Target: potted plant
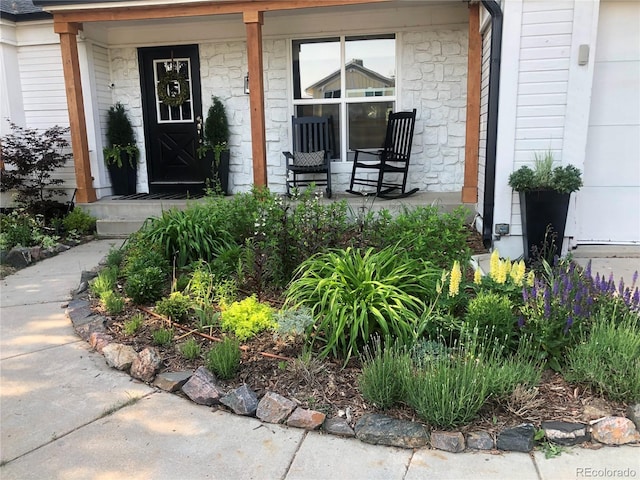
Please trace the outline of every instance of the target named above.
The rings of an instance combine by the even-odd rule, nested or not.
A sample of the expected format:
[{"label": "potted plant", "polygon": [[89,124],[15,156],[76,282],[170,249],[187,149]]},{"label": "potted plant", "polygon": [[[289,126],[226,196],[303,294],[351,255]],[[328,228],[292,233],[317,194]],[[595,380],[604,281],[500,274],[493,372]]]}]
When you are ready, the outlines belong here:
[{"label": "potted plant", "polygon": [[200,158],[204,159],[205,178],[210,179],[211,184],[209,185],[215,192],[227,195],[228,191],[228,187],[230,152],[228,146],[229,129],[227,116],[224,106],[218,97],[212,96],[212,104],[209,108],[204,124],[203,138],[198,151]]},{"label": "potted plant", "polygon": [[[554,159],[551,151],[541,155],[536,153],[534,169],[524,166],[513,172],[509,178],[509,185],[519,193],[522,222],[524,255],[525,260],[529,261],[532,253],[537,253],[551,259],[562,246],[569,203],[571,193],[578,190],[582,186],[581,171],[573,165],[559,166],[554,167]],[[554,238],[559,240],[559,246],[555,245]]]},{"label": "potted plant", "polygon": [[117,103],[107,111],[107,130],[106,135],[108,146],[103,149],[104,161],[109,172],[114,195],[127,195],[136,193],[137,169],[139,150],[135,143],[135,138],[133,128],[122,103]]}]

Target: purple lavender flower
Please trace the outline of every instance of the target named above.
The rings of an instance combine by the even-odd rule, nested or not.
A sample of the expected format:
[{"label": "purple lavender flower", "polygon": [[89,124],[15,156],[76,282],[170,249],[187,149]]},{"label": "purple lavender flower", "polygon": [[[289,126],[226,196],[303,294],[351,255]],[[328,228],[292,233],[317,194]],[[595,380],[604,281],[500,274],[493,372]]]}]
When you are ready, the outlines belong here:
[{"label": "purple lavender flower", "polygon": [[525,322],[525,320],[523,316],[521,314],[518,318],[517,323],[518,328],[522,328],[524,326]]},{"label": "purple lavender flower", "polygon": [[528,291],[526,286],[527,285],[523,286],[522,293],[524,303],[527,303],[529,299],[529,296]]},{"label": "purple lavender flower", "polygon": [[567,319],[564,330],[564,334],[566,335],[573,324],[573,319],[570,315]]},{"label": "purple lavender flower", "polygon": [[593,261],[589,260],[585,268],[584,274],[587,278],[591,279],[591,274],[592,262]]},{"label": "purple lavender flower", "polygon": [[618,293],[622,294],[624,291],[624,280],[622,276],[621,278],[618,287]]},{"label": "purple lavender flower", "polygon": [[559,280],[555,280],[553,284],[553,296],[556,297],[558,296],[559,292],[560,282]]},{"label": "purple lavender flower", "polygon": [[551,316],[551,297],[550,292],[548,288],[545,288],[544,293],[544,310],[545,318],[550,318]]}]

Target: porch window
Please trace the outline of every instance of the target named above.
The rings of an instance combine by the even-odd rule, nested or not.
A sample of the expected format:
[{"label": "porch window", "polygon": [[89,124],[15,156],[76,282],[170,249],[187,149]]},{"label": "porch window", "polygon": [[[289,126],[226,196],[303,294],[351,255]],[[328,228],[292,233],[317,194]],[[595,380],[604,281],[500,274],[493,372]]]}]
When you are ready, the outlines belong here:
[{"label": "porch window", "polygon": [[349,162],[352,149],[379,148],[384,138],[388,113],[393,110],[396,100],[396,55],[395,34],[367,36],[348,36],[314,39],[294,40],[292,44],[293,102],[296,116],[323,115],[329,116],[333,119],[334,161],[345,159]]},{"label": "porch window", "polygon": [[[191,66],[189,58],[172,59],[157,59],[153,61],[154,69],[154,84],[156,87],[155,97],[156,103],[156,113],[158,123],[174,123],[191,122],[193,118],[193,101],[191,79]],[[169,98],[173,98],[181,95],[185,98],[179,105],[168,105],[160,98],[160,90],[162,90],[162,94]],[[172,78],[170,80],[161,81],[166,78]]]}]

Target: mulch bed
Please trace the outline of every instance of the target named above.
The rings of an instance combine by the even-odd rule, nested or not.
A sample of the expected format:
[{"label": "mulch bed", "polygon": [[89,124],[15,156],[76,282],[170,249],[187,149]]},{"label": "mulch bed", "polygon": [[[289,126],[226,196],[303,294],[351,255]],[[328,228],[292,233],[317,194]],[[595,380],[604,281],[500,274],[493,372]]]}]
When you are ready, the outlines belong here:
[{"label": "mulch bed", "polygon": [[[412,409],[404,406],[394,407],[383,412],[363,399],[357,385],[361,366],[358,359],[354,358],[344,367],[341,362],[329,359],[321,361],[314,357],[306,361],[300,358],[303,352],[302,344],[277,338],[273,333],[263,333],[243,343],[240,372],[233,380],[221,383],[229,390],[241,386],[244,382],[260,396],[269,391],[280,394],[295,401],[299,406],[323,412],[329,416],[342,416],[352,424],[365,413],[384,413],[396,418],[414,421],[421,421]],[[489,400],[473,422],[459,429],[463,432],[481,430],[495,434],[507,427],[526,422],[539,426],[542,421],[561,420],[572,422],[585,422],[584,407],[596,397],[589,389],[567,383],[560,375],[551,371],[545,371],[536,392],[524,391],[514,394],[510,402],[502,403]],[[161,327],[168,327],[167,321],[154,314],[151,309],[130,307],[121,316],[110,318],[102,310],[98,302],[94,300],[94,309],[107,318],[107,330],[116,342],[133,346],[137,352],[148,346],[154,346],[163,358],[162,372],[192,371],[204,364],[204,360],[189,361],[182,356],[179,349],[181,343],[191,337],[200,343],[203,354],[216,342],[198,335],[187,326],[174,327],[174,341],[167,347],[154,345],[152,331]],[[124,334],[124,322],[139,311],[145,315],[145,325],[133,337]],[[626,405],[599,399],[613,415],[624,415]],[[474,253],[486,252],[478,234],[474,232],[469,237],[469,245]],[[204,334],[221,339],[223,333],[215,328]]]}]

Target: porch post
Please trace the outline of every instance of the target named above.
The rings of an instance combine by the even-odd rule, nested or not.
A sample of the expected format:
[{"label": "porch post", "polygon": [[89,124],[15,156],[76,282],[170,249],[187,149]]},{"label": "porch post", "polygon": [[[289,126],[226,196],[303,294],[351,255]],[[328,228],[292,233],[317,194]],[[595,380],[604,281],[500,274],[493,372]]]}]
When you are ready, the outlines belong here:
[{"label": "porch post", "polygon": [[466,116],[465,164],[464,173],[464,183],[462,191],[462,203],[476,203],[478,192],[478,167],[480,116],[482,41],[482,37],[479,30],[479,3],[469,4],[468,49],[467,105]]},{"label": "porch post", "polygon": [[263,65],[262,36],[263,11],[245,11],[242,16],[246,26],[247,38],[248,69],[250,97],[251,129],[254,185],[259,186],[267,186],[266,146],[264,100]]},{"label": "porch post", "polygon": [[71,139],[77,188],[76,199],[77,203],[88,203],[96,201],[96,194],[93,186],[91,173],[84,107],[76,36],[81,27],[79,23],[54,22],[54,31],[60,35],[60,41],[65,85],[69,116]]}]

